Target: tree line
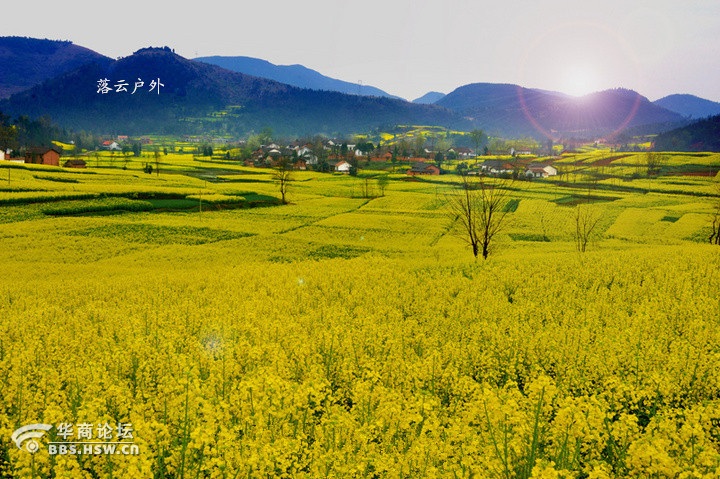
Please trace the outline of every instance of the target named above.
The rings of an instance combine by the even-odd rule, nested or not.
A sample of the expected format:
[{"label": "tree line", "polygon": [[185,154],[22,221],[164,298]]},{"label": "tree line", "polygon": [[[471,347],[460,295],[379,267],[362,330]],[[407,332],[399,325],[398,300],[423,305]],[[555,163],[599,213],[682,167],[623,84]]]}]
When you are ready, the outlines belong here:
[{"label": "tree line", "polygon": [[52,140],[61,140],[66,143],[74,144],[76,152],[85,149],[94,149],[102,145],[102,137],[85,131],[74,131],[59,127],[49,117],[45,116],[33,119],[23,115],[15,118],[0,112],[0,151],[12,150],[11,156],[19,156],[29,147],[52,147]]}]

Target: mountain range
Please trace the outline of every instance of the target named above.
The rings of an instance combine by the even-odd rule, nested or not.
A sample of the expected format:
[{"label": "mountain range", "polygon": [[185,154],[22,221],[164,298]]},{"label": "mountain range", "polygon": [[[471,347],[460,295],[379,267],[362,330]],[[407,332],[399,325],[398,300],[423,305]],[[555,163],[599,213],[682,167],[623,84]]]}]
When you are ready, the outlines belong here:
[{"label": "mountain range", "polygon": [[0,99],[5,98],[31,87],[43,81],[73,70],[92,61],[108,58],[89,49],[75,45],[68,41],[55,41],[21,37],[0,37]]},{"label": "mountain range", "polygon": [[398,99],[402,98],[390,94],[376,87],[343,81],[325,76],[318,72],[301,65],[276,65],[265,60],[243,56],[211,56],[194,58],[194,60],[216,65],[231,71],[269,79],[301,88],[341,92],[346,94],[385,97]]},{"label": "mountain range", "polygon": [[414,100],[413,99],[413,103],[424,104],[432,104],[437,102],[447,95],[443,93],[434,91],[431,91]]},{"label": "mountain range", "polygon": [[[239,136],[268,127],[282,135],[337,134],[369,130],[384,125],[392,126],[403,123],[440,125],[455,128],[468,128],[470,123],[449,110],[433,105],[417,105],[392,98],[349,95],[337,92],[304,89],[266,79],[230,71],[214,65],[186,59],[165,47],[142,49],[127,57],[117,60],[101,58],[70,72],[53,78],[0,102],[0,110],[7,114],[36,116],[47,115],[62,126],[83,130],[122,134],[162,133],[171,134],[227,133]],[[154,81],[163,85],[159,90],[149,88]],[[101,88],[100,80],[107,80],[105,93]],[[144,85],[133,94],[136,82]]]},{"label": "mountain range", "polygon": [[678,113],[690,119],[700,119],[716,115],[720,115],[720,103],[704,99],[693,95],[685,94],[673,94],[655,101],[654,104]]},{"label": "mountain range", "polygon": [[553,92],[525,88],[518,85],[506,84],[477,83],[460,87],[434,103],[457,112],[491,133],[498,132],[511,136],[535,136],[539,130],[546,136],[552,137],[560,135],[582,137],[608,135],[634,126],[674,123],[684,121],[682,116],[654,104],[636,92],[623,89],[608,90],[587,95],[579,98]]},{"label": "mountain range", "polygon": [[[0,39],[1,67],[0,88],[15,95],[0,101],[0,111],[10,115],[49,116],[63,127],[115,134],[182,133],[230,134],[239,136],[270,126],[277,134],[296,135],[321,133],[330,135],[365,132],[375,129],[388,129],[400,124],[433,125],[466,130],[479,127],[492,135],[511,136],[595,138],[614,134],[628,128],[639,128],[656,133],[687,124],[688,118],[699,116],[718,104],[694,97],[675,95],[653,102],[636,92],[623,89],[606,90],[577,98],[556,92],[525,88],[519,85],[478,83],[462,86],[447,95],[433,91],[410,103],[375,88],[332,79],[299,65],[277,66],[263,60],[246,57],[206,57],[190,60],[177,55],[168,47],[142,49],[127,57],[114,60],[68,42],[7,37]],[[141,79],[144,86],[135,93],[115,90],[121,79],[128,84],[123,88],[132,90]],[[108,79],[107,92],[101,93],[99,80]],[[162,83],[161,88],[149,91],[152,80]]]}]

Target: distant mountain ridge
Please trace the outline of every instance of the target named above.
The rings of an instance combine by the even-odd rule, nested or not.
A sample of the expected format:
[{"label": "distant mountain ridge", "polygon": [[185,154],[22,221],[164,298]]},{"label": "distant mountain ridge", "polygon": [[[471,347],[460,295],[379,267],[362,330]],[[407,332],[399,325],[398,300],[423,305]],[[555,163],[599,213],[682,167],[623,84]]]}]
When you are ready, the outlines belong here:
[{"label": "distant mountain ridge", "polygon": [[[690,96],[674,95],[653,103],[637,92],[621,89],[607,90],[577,98],[557,92],[527,88],[511,84],[476,83],[462,86],[448,94],[430,92],[412,103],[384,96],[360,95],[372,87],[331,79],[299,65],[279,67],[263,60],[241,57],[242,61],[254,68],[252,75],[231,71],[203,61],[189,60],[174,54],[170,48],[145,48],[116,61],[70,42],[0,36],[0,79],[17,92],[12,98],[0,101],[0,111],[6,114],[36,116],[47,115],[63,126],[98,132],[153,133],[205,133],[243,135],[266,127],[291,135],[325,133],[358,133],[380,128],[392,128],[397,125],[430,125],[461,129],[481,128],[491,135],[507,137],[530,136],[537,138],[596,138],[614,134],[629,128],[636,132],[659,133],[688,123],[688,117],[698,113],[677,107],[679,113],[663,107],[664,100],[679,100],[682,106],[716,107],[716,103]],[[159,78],[165,81],[161,96],[110,93],[97,94],[97,81],[107,77],[110,82],[126,80],[130,89],[140,76],[147,82]],[[294,72],[302,78],[342,83],[352,94],[339,93],[330,86],[315,83],[313,89],[304,89],[263,77],[277,71]]]},{"label": "distant mountain ridge", "polygon": [[669,110],[680,114],[688,118],[699,119],[716,115],[720,115],[720,103],[701,98],[694,95],[686,94],[672,94],[657,100],[653,103]]},{"label": "distant mountain ridge", "polygon": [[[281,135],[342,134],[364,132],[377,127],[401,124],[428,124],[467,129],[471,124],[449,110],[433,105],[418,105],[390,98],[349,95],[336,92],[302,89],[271,80],[229,71],[217,66],[183,58],[165,47],[142,49],[123,59],[97,61],[43,83],[0,102],[0,111],[14,115],[24,114],[33,117],[48,115],[61,126],[103,133],[132,134],[154,133],[167,134],[228,133],[239,136],[268,127]],[[164,84],[159,92],[149,90],[152,79]],[[137,79],[142,79],[144,86],[135,94],[130,93]],[[99,93],[99,82],[108,78],[108,92]],[[123,79],[127,84],[126,91],[117,92],[116,86]]]},{"label": "distant mountain ridge", "polygon": [[546,137],[559,136],[571,136],[580,137],[608,135],[626,128],[644,125],[680,123],[685,119],[680,115],[653,104],[646,98],[632,90],[620,89],[602,91],[577,98],[559,93],[526,88],[512,84],[476,83],[462,86],[435,103],[459,113],[490,133],[517,136],[529,135],[537,137],[539,132]]},{"label": "distant mountain ridge", "polygon": [[703,151],[720,152],[720,115],[717,115],[696,121],[686,126],[659,134],[655,139],[654,144],[655,151]]},{"label": "distant mountain ridge", "polygon": [[89,49],[75,45],[69,41],[64,41],[10,36],[12,37],[0,37],[0,99],[8,97],[13,94],[24,90],[44,81],[75,69],[90,62],[108,58]]},{"label": "distant mountain ridge", "polygon": [[276,65],[265,60],[243,56],[211,56],[194,58],[193,60],[216,65],[231,71],[273,80],[301,88],[316,90],[335,91],[347,94],[384,97],[398,99],[402,98],[390,94],[376,87],[348,82],[328,77],[316,71],[299,64],[291,65]]},{"label": "distant mountain ridge", "polygon": [[434,91],[430,91],[422,96],[413,100],[413,103],[422,104],[433,104],[437,102],[446,96],[444,93]]}]

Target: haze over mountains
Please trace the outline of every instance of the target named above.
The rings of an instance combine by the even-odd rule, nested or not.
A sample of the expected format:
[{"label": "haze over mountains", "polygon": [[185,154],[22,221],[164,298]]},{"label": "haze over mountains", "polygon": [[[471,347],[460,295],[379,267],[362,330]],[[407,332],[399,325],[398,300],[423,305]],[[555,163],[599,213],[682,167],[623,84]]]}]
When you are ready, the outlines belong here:
[{"label": "haze over mountains", "polygon": [[678,113],[688,118],[695,119],[700,119],[716,115],[720,115],[720,103],[704,99],[693,95],[685,94],[674,94],[662,98],[652,103]]},{"label": "haze over mountains", "polygon": [[683,116],[653,104],[646,98],[631,90],[619,89],[598,92],[578,98],[552,92],[525,88],[518,85],[503,84],[477,83],[463,86],[445,96],[434,104],[456,111],[488,131],[497,130],[511,136],[536,135],[539,130],[549,137],[557,134],[580,137],[587,135],[604,135],[630,127],[681,122]]},{"label": "haze over mountains", "polygon": [[[168,48],[147,48],[119,60],[102,59],[50,80],[0,102],[0,111],[14,115],[25,114],[31,116],[48,115],[62,126],[91,131],[131,134],[154,133],[198,133],[240,135],[270,127],[278,134],[295,135],[325,133],[329,134],[368,130],[383,125],[393,126],[402,123],[441,125],[454,128],[468,128],[470,123],[451,111],[434,105],[417,105],[389,98],[351,95],[334,92],[303,89],[274,81],[234,72],[206,63],[188,60],[175,54]],[[108,78],[109,91],[101,94],[98,82]],[[148,89],[153,79],[163,84],[159,92]],[[135,94],[131,93],[138,78],[145,84]],[[116,86],[123,80],[128,84],[123,91],[117,91]]]},{"label": "haze over mountains", "polygon": [[20,37],[0,37],[0,98],[6,98],[13,94],[31,87],[45,80],[73,70],[81,66],[96,60],[108,59],[105,56],[83,47],[75,45],[68,41],[54,41]]},{"label": "haze over mountains", "polygon": [[[299,65],[277,66],[263,60],[246,57],[207,57],[191,60],[181,57],[168,48],[146,48],[120,60],[113,60],[84,48],[65,42],[8,37],[0,39],[1,62],[0,91],[17,92],[12,98],[0,101],[0,111],[10,115],[49,116],[61,126],[104,133],[134,134],[149,133],[202,133],[243,135],[269,126],[277,133],[290,135],[359,133],[381,128],[388,130],[399,124],[420,124],[467,130],[480,127],[491,135],[512,136],[595,138],[616,133],[626,128],[641,127],[653,132],[666,131],[720,106],[714,102],[684,95],[675,95],[653,102],[634,91],[622,89],[608,90],[577,98],[555,92],[525,88],[519,85],[480,83],[462,86],[447,95],[431,92],[410,103],[373,87],[332,79]],[[131,90],[138,79],[143,79],[144,87],[135,94],[114,91],[114,84],[125,79]],[[98,81],[106,77],[110,83],[110,92],[98,94]],[[147,92],[152,79],[163,82],[160,94]],[[211,63],[217,63],[246,72],[231,71]]]},{"label": "haze over mountains", "polygon": [[245,74],[269,79],[301,88],[332,91],[355,95],[375,96],[402,99],[390,94],[376,87],[343,81],[325,76],[318,72],[300,65],[275,65],[265,60],[242,56],[211,56],[209,57],[199,57],[194,60],[216,65],[229,70]]},{"label": "haze over mountains", "polygon": [[444,93],[432,91],[427,93],[420,97],[413,100],[413,103],[424,104],[433,104],[437,102],[446,96]]}]

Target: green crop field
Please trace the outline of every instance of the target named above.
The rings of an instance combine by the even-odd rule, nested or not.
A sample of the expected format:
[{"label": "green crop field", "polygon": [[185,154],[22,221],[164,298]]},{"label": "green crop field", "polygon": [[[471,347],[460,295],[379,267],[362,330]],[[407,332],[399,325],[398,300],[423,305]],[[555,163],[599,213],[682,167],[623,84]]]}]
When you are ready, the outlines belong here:
[{"label": "green crop field", "polygon": [[[0,162],[0,468],[0,477],[77,478],[594,478],[636,477],[717,478],[720,470],[720,247],[709,244],[711,217],[720,200],[720,155],[669,154],[656,175],[645,174],[642,155],[591,151],[557,159],[558,177],[505,184],[511,206],[487,260],[474,258],[447,206],[459,183],[458,175],[414,177],[392,172],[383,196],[375,180],[306,171],[294,171],[284,206],[270,169],[248,168],[235,162],[173,153],[159,157],[159,171],[143,172],[156,159],[103,155],[88,158],[88,168],[80,170]],[[138,455],[48,454],[45,444],[64,439],[48,435],[35,455],[20,449],[8,438],[22,424],[131,424]],[[575,220],[578,207],[591,211],[599,219],[585,254],[576,251]]]}]

